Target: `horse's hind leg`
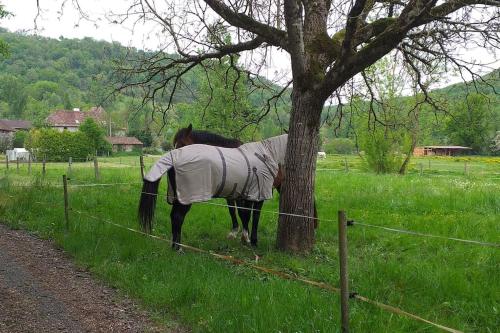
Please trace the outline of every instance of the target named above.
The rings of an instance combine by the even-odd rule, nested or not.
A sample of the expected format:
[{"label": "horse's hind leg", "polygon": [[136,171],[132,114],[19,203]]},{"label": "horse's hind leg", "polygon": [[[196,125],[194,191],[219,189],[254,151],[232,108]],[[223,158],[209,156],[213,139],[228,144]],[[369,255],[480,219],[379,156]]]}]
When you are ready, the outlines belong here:
[{"label": "horse's hind leg", "polygon": [[239,200],[238,203],[238,213],[242,222],[243,232],[242,230],[241,241],[245,244],[250,243],[248,226],[251,214],[251,212],[252,202],[245,200]]},{"label": "horse's hind leg", "polygon": [[182,225],[185,217],[189,210],[192,205],[185,205],[180,203],[179,201],[175,200],[173,203],[172,209],[170,215],[171,219],[172,233],[172,247],[175,251],[180,249],[181,233]]},{"label": "horse's hind leg", "polygon": [[227,201],[228,207],[232,222],[232,229],[230,233],[228,234],[228,238],[236,238],[237,234],[238,234],[239,228],[238,222],[236,214],[236,201],[232,199],[227,199]]},{"label": "horse's hind leg", "polygon": [[253,246],[257,246],[257,239],[258,227],[260,216],[261,211],[264,201],[253,202],[252,219],[251,241],[251,245]]}]

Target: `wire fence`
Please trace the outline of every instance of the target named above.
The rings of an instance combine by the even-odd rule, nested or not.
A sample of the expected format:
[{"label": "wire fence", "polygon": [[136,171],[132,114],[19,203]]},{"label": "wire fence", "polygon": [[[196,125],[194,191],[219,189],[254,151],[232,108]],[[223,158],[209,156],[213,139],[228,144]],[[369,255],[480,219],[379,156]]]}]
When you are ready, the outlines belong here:
[{"label": "wire fence", "polygon": [[[348,221],[348,225],[353,226],[355,225],[365,227],[373,228],[394,233],[399,233],[413,236],[439,239],[489,247],[500,248],[500,243],[488,242],[484,241],[445,236],[432,234],[409,230],[401,229],[379,225],[371,224],[357,221],[352,219]],[[91,187],[104,187],[121,186],[140,185],[144,183],[140,182],[121,182],[119,183],[97,183],[75,184],[67,184],[68,188]],[[298,214],[279,212],[262,209],[259,212],[292,217],[314,220],[321,222],[332,222],[336,224],[337,220],[325,218],[314,217]],[[247,210],[254,211],[254,208],[248,208],[235,205],[229,205],[220,203],[208,202],[197,202],[197,204],[220,207],[233,208],[240,210]],[[52,183],[36,185],[27,183],[21,184],[8,185],[12,187],[63,187],[63,183]],[[162,196],[165,194],[145,192],[141,191],[140,193],[155,196]]]},{"label": "wire fence", "polygon": [[[341,289],[330,284],[323,282],[310,279],[297,274],[293,274],[256,264],[247,260],[236,258],[233,256],[220,254],[214,251],[210,251],[193,246],[181,243],[175,243],[177,245],[184,249],[213,257],[217,259],[227,261],[233,264],[245,266],[280,278],[300,282],[310,286],[337,293],[341,293]],[[382,303],[360,295],[354,292],[350,292],[349,298],[358,300],[378,307],[386,311],[403,316],[431,325],[444,331],[455,333],[463,333],[462,331],[439,324],[412,313],[408,312],[397,307]],[[168,239],[158,236],[146,233],[114,222],[110,220],[101,218],[85,212],[75,209],[70,209],[70,211],[88,217],[101,223],[105,223],[114,227],[172,245],[174,242]],[[53,207],[59,209],[63,208],[52,203],[36,201],[34,203],[40,204],[49,207]],[[11,198],[15,198],[14,196],[6,195]],[[257,256],[255,262],[258,262]]]},{"label": "wire fence", "polygon": [[[248,261],[191,246],[191,245],[176,243],[182,248],[199,253],[206,254],[219,259],[228,261],[238,265],[244,265],[263,272],[281,277],[286,279],[299,281],[312,286],[335,292],[340,292],[339,288],[333,286],[323,282],[311,280],[300,276],[287,273],[258,265]],[[350,220],[348,225],[356,225],[395,233],[399,233],[413,236],[440,239],[481,246],[500,248],[500,244],[496,243],[430,234],[414,231],[394,228],[366,223]],[[354,293],[350,293],[350,298],[365,302],[376,306],[390,312],[405,316],[420,321],[449,332],[461,332],[461,331],[441,325],[396,307],[379,302]],[[122,225],[106,219],[100,218],[78,210],[69,208],[69,210],[80,215],[84,215],[95,220],[138,234],[171,244],[172,241],[131,228]],[[103,187],[139,185],[143,182],[124,182],[120,183],[98,183],[76,184],[68,184],[67,188]],[[308,219],[315,219],[326,222],[337,222],[337,220],[324,218],[316,218],[299,214],[285,213],[268,210],[259,210],[262,212],[278,215],[283,215]],[[248,208],[210,202],[200,202],[200,204],[222,207],[233,207],[239,209],[253,210],[252,208]],[[52,203],[36,201],[35,203],[59,208],[62,208]],[[58,183],[56,184],[44,184],[52,187],[63,187],[63,184]],[[29,187],[31,184],[18,184],[10,186],[17,187]],[[164,194],[155,193],[141,192],[143,194],[159,196]],[[6,195],[12,198],[14,196]]]}]

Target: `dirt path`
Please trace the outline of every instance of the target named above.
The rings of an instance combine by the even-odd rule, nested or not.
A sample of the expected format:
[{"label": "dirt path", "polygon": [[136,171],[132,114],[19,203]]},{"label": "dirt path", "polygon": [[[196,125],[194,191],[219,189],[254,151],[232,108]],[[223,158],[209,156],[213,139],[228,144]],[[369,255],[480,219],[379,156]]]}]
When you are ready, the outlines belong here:
[{"label": "dirt path", "polygon": [[23,231],[14,231],[0,223],[0,333],[37,332],[184,332],[178,327],[161,327],[150,320],[147,315],[129,300],[117,295],[116,291],[97,282],[86,272],[76,267],[62,251],[54,248],[50,242],[39,239]]}]

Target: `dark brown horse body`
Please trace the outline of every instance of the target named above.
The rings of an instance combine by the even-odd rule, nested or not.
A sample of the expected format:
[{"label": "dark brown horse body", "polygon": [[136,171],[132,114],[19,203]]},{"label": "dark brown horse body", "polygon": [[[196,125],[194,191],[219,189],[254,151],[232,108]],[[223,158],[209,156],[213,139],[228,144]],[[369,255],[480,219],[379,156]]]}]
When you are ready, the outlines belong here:
[{"label": "dark brown horse body", "polygon": [[[228,205],[233,225],[230,235],[235,237],[239,229],[236,217],[235,208],[237,208],[243,226],[242,239],[243,243],[250,243],[255,247],[257,244],[257,232],[259,219],[263,201],[253,201],[245,199],[240,199],[234,200],[228,199]],[[232,147],[236,148],[240,146],[241,142],[237,140],[225,138],[209,132],[199,131],[193,131],[191,125],[178,131],[174,139],[174,147],[177,149],[189,145],[201,143],[199,140],[205,140],[203,144],[222,147]],[[145,176],[139,207],[139,220],[144,231],[151,232],[160,178],[148,180]],[[184,204],[175,198],[172,203],[172,209],[170,214],[172,227],[172,235],[173,239],[172,248],[179,249],[182,225],[185,217],[191,207],[191,203],[187,202]],[[281,168],[281,164],[277,163],[272,185],[279,191],[284,175]],[[177,189],[176,178],[176,172],[173,166],[168,169],[168,180],[175,194]],[[250,219],[252,219],[252,228],[250,238],[248,227]]]},{"label": "dark brown horse body", "polygon": [[[237,148],[242,145],[241,141],[236,139],[228,138],[206,131],[192,131],[192,124],[189,124],[189,126],[185,128],[181,128],[174,136],[173,143],[175,149],[194,144],[203,144],[221,147],[232,148]],[[237,201],[233,199],[227,199],[228,208],[232,223],[232,229],[228,236],[230,238],[236,238],[239,231],[239,226],[236,214]],[[243,202],[238,202],[239,206],[243,206]]]}]

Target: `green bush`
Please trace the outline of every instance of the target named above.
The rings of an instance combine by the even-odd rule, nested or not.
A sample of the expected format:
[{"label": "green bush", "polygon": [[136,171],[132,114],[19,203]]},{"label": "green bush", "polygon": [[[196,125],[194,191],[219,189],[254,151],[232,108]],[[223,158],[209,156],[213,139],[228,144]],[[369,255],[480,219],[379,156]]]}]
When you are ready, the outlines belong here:
[{"label": "green bush", "polygon": [[13,147],[16,148],[24,148],[24,146],[25,140],[28,135],[28,132],[22,131],[16,131],[15,134],[13,142]]},{"label": "green bush", "polygon": [[35,129],[30,132],[25,142],[26,148],[30,150],[35,157],[39,160],[44,159],[52,161],[67,161],[69,157],[76,158],[85,158],[93,153],[93,148],[89,138],[83,132],[72,132],[66,131],[60,132],[53,129]]},{"label": "green bush", "polygon": [[87,137],[92,147],[92,152],[97,152],[102,155],[111,151],[112,147],[110,143],[105,139],[105,130],[99,125],[90,117],[86,118],[79,128],[79,132],[84,133]]},{"label": "green bush", "polygon": [[355,144],[352,139],[344,138],[335,138],[323,144],[323,148],[326,153],[333,154],[352,154],[355,150]]},{"label": "green bush", "polygon": [[377,130],[367,132],[362,136],[361,147],[364,152],[364,161],[369,169],[379,174],[382,173],[390,173],[397,172],[402,164],[403,156],[401,153],[401,145],[395,137],[390,137],[381,129],[375,129]]},{"label": "green bush", "polygon": [[160,149],[159,149],[152,147],[145,147],[147,148],[143,148],[142,151],[145,154],[155,155],[159,155],[163,154],[163,151]]}]

